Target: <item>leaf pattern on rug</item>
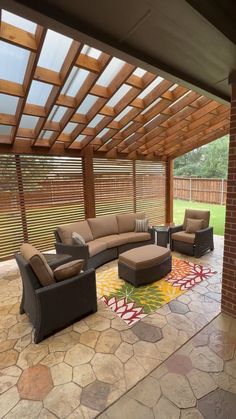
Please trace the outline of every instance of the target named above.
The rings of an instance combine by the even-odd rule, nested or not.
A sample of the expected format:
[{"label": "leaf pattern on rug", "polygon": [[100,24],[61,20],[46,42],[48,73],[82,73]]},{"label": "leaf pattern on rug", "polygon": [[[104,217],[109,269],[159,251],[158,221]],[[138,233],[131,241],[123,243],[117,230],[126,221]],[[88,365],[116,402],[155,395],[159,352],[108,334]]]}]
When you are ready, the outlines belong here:
[{"label": "leaf pattern on rug", "polygon": [[122,287],[116,293],[116,298],[125,298],[129,302],[135,302],[139,306],[144,307],[144,312],[148,314],[152,312],[164,304],[164,295],[159,289],[159,288],[152,284],[148,286],[141,286],[136,288],[132,285],[128,283],[124,283]]}]

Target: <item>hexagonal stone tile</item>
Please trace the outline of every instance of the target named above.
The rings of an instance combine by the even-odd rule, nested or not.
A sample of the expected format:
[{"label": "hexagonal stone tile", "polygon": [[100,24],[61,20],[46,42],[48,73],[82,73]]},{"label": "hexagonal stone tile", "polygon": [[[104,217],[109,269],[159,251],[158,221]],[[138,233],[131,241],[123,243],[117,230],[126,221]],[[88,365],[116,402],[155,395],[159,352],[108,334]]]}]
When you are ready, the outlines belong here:
[{"label": "hexagonal stone tile", "polygon": [[134,385],[146,375],[145,370],[141,364],[139,363],[135,357],[131,357],[124,365],[125,376],[127,384],[127,388],[129,388]]},{"label": "hexagonal stone tile", "polygon": [[12,327],[9,331],[8,338],[11,339],[17,339],[24,336],[28,334],[32,331],[32,325],[28,323],[18,323]]},{"label": "hexagonal stone tile", "polygon": [[192,390],[188,381],[185,376],[180,375],[171,373],[169,373],[161,378],[160,382],[162,391],[164,396],[175,404],[178,408],[186,408],[195,406],[196,400]]},{"label": "hexagonal stone tile", "polygon": [[32,400],[43,400],[44,398],[49,392],[53,387],[52,376],[51,378],[50,369],[46,366],[39,364],[24,370],[19,380],[17,385],[19,394],[20,394],[21,398]]},{"label": "hexagonal stone tile", "polygon": [[81,344],[77,344],[72,348],[67,351],[65,358],[65,362],[72,366],[80,365],[89,362],[92,358],[94,354],[94,350],[86,346]]},{"label": "hexagonal stone tile", "polygon": [[103,331],[109,328],[110,326],[110,320],[103,317],[96,313],[89,316],[85,319],[86,324],[88,325],[91,330],[102,331]]},{"label": "hexagonal stone tile", "polygon": [[19,354],[18,353],[18,352],[12,349],[1,353],[0,354],[0,369],[5,368],[9,366],[11,366],[15,364],[17,360]]},{"label": "hexagonal stone tile", "polygon": [[88,330],[84,332],[83,332],[80,337],[80,343],[81,343],[92,348],[95,348],[99,335],[99,332],[97,331],[92,330]]},{"label": "hexagonal stone tile", "polygon": [[54,336],[50,338],[49,339],[49,350],[50,352],[61,351],[61,352],[66,351],[73,347],[75,344],[79,342],[80,336],[79,334],[73,331],[62,335]]},{"label": "hexagonal stone tile", "polygon": [[197,347],[191,352],[190,356],[193,366],[202,371],[211,372],[215,372],[222,371],[223,369],[223,360],[217,355],[207,347]]},{"label": "hexagonal stone tile", "polygon": [[129,344],[125,342],[122,342],[116,351],[115,354],[122,362],[127,362],[133,355],[133,349],[132,345]]},{"label": "hexagonal stone tile", "polygon": [[151,324],[143,323],[142,321],[138,321],[132,328],[132,330],[139,339],[142,340],[149,342],[155,342],[159,341],[163,337],[161,329],[158,327],[150,325]]},{"label": "hexagonal stone tile", "polygon": [[200,412],[200,411],[195,408],[191,408],[189,409],[184,409],[181,413],[181,419],[204,419],[204,418]]},{"label": "hexagonal stone tile", "polygon": [[51,373],[54,386],[66,383],[72,381],[72,367],[67,364],[63,362],[53,366],[51,369]]},{"label": "hexagonal stone tile", "polygon": [[209,340],[209,347],[223,359],[226,360],[232,359],[233,357],[236,345],[236,341],[235,337],[230,336],[228,333],[221,331],[215,330],[215,331],[211,333]]},{"label": "hexagonal stone tile", "polygon": [[44,407],[45,407],[54,414],[61,418],[68,416],[72,412],[79,406],[80,402],[81,390],[79,386],[72,382],[70,383],[64,384],[54,387],[46,397],[44,400]]},{"label": "hexagonal stone tile", "polygon": [[139,339],[132,331],[132,329],[128,329],[130,330],[121,331],[120,334],[121,332],[121,337],[123,341],[128,343],[131,344],[132,344],[138,341]]},{"label": "hexagonal stone tile", "polygon": [[232,359],[234,360],[228,361],[225,363],[225,369],[226,373],[230,375],[235,378],[236,378],[236,359]]},{"label": "hexagonal stone tile", "polygon": [[175,354],[171,356],[165,363],[168,369],[168,371],[173,373],[185,375],[190,371],[191,371],[193,367],[190,358],[187,356],[185,355]]},{"label": "hexagonal stone tile", "polygon": [[218,389],[213,392],[207,395],[198,401],[197,406],[204,418],[211,419],[234,419],[236,410],[236,395],[229,392],[222,390]]},{"label": "hexagonal stone tile", "polygon": [[120,334],[117,330],[110,329],[101,333],[99,337],[95,348],[96,352],[107,353],[114,353],[118,347],[121,342],[121,339]]},{"label": "hexagonal stone tile", "polygon": [[85,365],[80,365],[76,367],[73,368],[73,381],[78,384],[82,387],[84,387],[93,382],[94,380],[95,382],[96,377],[94,373],[90,364],[83,364]]},{"label": "hexagonal stone tile", "polygon": [[6,417],[8,419],[13,419],[22,418],[26,419],[37,418],[42,408],[42,402],[40,401],[20,400],[18,404],[10,411]]},{"label": "hexagonal stone tile", "polygon": [[37,344],[39,345],[32,344],[26,347],[20,354],[18,359],[17,364],[20,368],[25,369],[32,366],[37,364],[44,358],[48,355],[48,347],[44,344]]},{"label": "hexagonal stone tile", "polygon": [[194,369],[192,369],[187,375],[187,377],[189,381],[196,398],[199,399],[217,388],[217,386],[215,382],[209,374],[205,372]]},{"label": "hexagonal stone tile", "polygon": [[14,386],[7,391],[3,393],[0,397],[0,417],[2,418],[16,405],[20,398],[16,386]]},{"label": "hexagonal stone tile", "polygon": [[143,405],[135,400],[131,399],[126,396],[121,398],[119,401],[109,408],[107,412],[108,418],[117,419],[123,418],[148,419],[153,419],[153,414],[151,409]]},{"label": "hexagonal stone tile", "polygon": [[134,351],[134,355],[137,356],[151,358],[157,359],[155,360],[161,359],[161,356],[159,352],[154,343],[143,341],[138,341],[140,342],[136,342],[133,346]]},{"label": "hexagonal stone tile", "polygon": [[156,405],[153,409],[154,415],[155,418],[166,419],[179,419],[180,415],[180,411],[176,406],[163,396],[162,396]]},{"label": "hexagonal stone tile", "polygon": [[98,380],[108,383],[112,384],[114,383],[123,377],[123,366],[121,362],[115,355],[109,354],[105,354],[97,353],[94,357],[91,362],[91,364]]},{"label": "hexagonal stone tile", "polygon": [[107,399],[109,392],[110,387],[109,384],[108,384],[97,380],[90,384],[85,388],[82,390],[81,399],[81,404],[90,408],[94,410],[101,411],[105,409],[107,403]]},{"label": "hexagonal stone tile", "polygon": [[155,406],[161,396],[161,392],[160,385],[157,380],[152,377],[148,376],[138,384],[127,394],[129,398],[132,398],[140,402],[146,406],[151,408]]},{"label": "hexagonal stone tile", "polygon": [[170,304],[168,304],[171,311],[171,312],[181,314],[186,314],[189,310],[188,306],[182,302],[181,302],[177,300],[173,300],[168,303]]}]

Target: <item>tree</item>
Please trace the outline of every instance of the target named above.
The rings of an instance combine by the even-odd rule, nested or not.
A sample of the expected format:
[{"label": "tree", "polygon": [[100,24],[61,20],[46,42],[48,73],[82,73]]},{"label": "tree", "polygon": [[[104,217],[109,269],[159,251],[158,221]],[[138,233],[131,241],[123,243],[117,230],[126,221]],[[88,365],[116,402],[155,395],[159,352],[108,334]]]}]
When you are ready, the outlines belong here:
[{"label": "tree", "polygon": [[227,178],[228,158],[228,152],[229,140],[227,135],[217,140],[192,151],[176,159],[174,165],[174,175],[177,176],[196,177],[219,178]]}]

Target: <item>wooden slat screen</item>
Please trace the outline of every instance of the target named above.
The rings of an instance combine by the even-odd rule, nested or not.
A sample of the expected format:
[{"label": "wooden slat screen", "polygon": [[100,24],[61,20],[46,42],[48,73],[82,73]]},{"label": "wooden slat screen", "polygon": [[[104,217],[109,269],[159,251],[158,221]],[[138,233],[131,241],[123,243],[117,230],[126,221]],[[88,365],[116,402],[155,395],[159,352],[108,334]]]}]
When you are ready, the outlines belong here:
[{"label": "wooden slat screen", "polygon": [[133,162],[128,160],[118,160],[98,159],[94,159],[94,178],[95,194],[96,216],[110,214],[114,213],[133,212],[134,210],[133,187]]},{"label": "wooden slat screen", "polygon": [[[9,188],[3,193],[5,205],[1,211],[1,229],[5,228],[6,243],[4,245],[1,233],[0,254],[1,259],[11,257],[13,252],[19,249],[23,239],[34,245],[41,250],[48,250],[54,248],[54,237],[53,232],[56,226],[65,223],[73,222],[84,218],[84,203],[82,169],[82,162],[81,158],[70,158],[35,156],[7,156],[4,161],[9,159],[9,163],[1,172],[0,186],[9,183]],[[0,157],[2,163],[3,156]]]},{"label": "wooden slat screen", "polygon": [[156,224],[156,225],[165,223],[165,196],[166,192],[165,183],[165,162],[159,162],[136,161],[136,211],[145,211],[149,219],[151,224]]},{"label": "wooden slat screen", "polygon": [[20,243],[22,243],[23,239],[22,221],[21,216],[20,201],[17,178],[15,155],[0,155],[0,260],[6,259],[10,255],[14,254],[19,248]]}]

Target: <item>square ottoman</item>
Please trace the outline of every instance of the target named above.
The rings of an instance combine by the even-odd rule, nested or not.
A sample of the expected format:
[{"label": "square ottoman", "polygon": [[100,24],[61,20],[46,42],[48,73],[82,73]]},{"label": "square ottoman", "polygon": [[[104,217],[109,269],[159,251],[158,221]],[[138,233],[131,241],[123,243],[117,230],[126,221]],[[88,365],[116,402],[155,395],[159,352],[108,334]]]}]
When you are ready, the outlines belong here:
[{"label": "square ottoman", "polygon": [[129,282],[136,287],[140,285],[144,285],[158,280],[162,278],[170,272],[172,268],[172,258],[170,250],[160,246],[152,245],[153,244],[135,248],[120,254],[118,262],[118,269],[119,277]]}]

